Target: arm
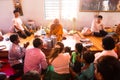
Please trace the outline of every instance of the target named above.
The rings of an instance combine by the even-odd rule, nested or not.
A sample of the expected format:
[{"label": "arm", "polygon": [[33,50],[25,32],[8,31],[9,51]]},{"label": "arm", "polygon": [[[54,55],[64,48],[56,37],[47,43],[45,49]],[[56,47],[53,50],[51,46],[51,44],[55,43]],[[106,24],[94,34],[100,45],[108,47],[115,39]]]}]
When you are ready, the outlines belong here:
[{"label": "arm", "polygon": [[42,69],[46,69],[48,65],[47,62],[47,61],[44,54],[42,54],[41,57],[40,64]]}]

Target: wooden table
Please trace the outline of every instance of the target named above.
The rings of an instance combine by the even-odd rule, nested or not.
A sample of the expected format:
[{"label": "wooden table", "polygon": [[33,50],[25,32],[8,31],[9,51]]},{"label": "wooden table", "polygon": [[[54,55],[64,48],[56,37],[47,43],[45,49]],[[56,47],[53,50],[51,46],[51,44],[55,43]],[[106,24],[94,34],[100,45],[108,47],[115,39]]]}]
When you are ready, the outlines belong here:
[{"label": "wooden table", "polygon": [[85,36],[83,35],[79,32],[76,33],[81,37],[79,38],[86,38],[90,39],[90,40],[93,44],[94,45],[90,47],[90,50],[93,51],[98,52],[103,50],[102,45],[102,37],[89,36]]},{"label": "wooden table", "polygon": [[[0,53],[0,58],[4,58],[8,57],[8,52],[10,48],[11,43],[12,44],[9,39],[10,35],[14,33],[6,33],[8,34],[3,35],[4,39],[3,41],[0,41]],[[30,35],[32,36],[28,37],[25,39],[20,38],[20,46],[23,46],[25,44],[23,43],[30,42],[30,46],[29,44],[28,48],[34,47],[32,45],[33,38],[34,40],[34,35]],[[2,47],[1,46],[6,46],[4,47],[6,48]],[[3,48],[5,49],[1,49]]]}]

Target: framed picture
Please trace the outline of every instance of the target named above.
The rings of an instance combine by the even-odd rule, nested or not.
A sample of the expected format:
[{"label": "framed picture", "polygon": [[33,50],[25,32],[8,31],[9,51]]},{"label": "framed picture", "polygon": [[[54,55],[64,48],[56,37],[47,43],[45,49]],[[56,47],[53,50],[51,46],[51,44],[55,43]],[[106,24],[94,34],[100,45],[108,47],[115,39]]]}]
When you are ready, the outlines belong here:
[{"label": "framed picture", "polygon": [[95,12],[99,11],[108,12],[114,12],[112,11],[116,12],[119,12],[120,10],[120,0],[80,0],[80,11],[97,11]]},{"label": "framed picture", "polygon": [[13,0],[14,8],[18,10],[19,11],[21,16],[23,15],[22,7],[21,2],[21,0]]}]

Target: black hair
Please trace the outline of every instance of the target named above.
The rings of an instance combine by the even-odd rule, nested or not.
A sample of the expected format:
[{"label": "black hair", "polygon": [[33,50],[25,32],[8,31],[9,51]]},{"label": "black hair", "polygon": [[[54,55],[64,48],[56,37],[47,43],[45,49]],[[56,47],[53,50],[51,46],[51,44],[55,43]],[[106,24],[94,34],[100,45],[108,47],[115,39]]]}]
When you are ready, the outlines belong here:
[{"label": "black hair", "polygon": [[88,52],[86,52],[83,54],[83,58],[85,61],[85,62],[89,64],[93,62],[95,58],[94,54],[90,52],[86,51]]},{"label": "black hair", "polygon": [[58,42],[55,44],[60,46],[59,50],[60,48],[60,54],[62,52],[64,48],[64,44],[60,42]]},{"label": "black hair", "polygon": [[112,56],[104,56],[100,57],[97,61],[96,68],[97,66],[97,74],[99,72],[102,76],[104,80],[120,80],[120,64],[119,60]]},{"label": "black hair", "polygon": [[115,43],[118,43],[119,41],[119,35],[117,33],[113,32],[114,33],[110,33],[107,35],[105,36],[110,36],[114,39]]},{"label": "black hair", "polygon": [[43,45],[43,41],[39,38],[35,38],[33,41],[33,45],[36,49],[37,48],[42,45]]},{"label": "black hair", "polygon": [[64,49],[65,52],[71,53],[71,47],[66,46]]},{"label": "black hair", "polygon": [[16,12],[20,12],[18,11],[20,10],[16,9],[12,12],[15,14]]},{"label": "black hair", "polygon": [[107,50],[111,50],[115,48],[115,43],[114,39],[110,36],[105,36],[102,40],[102,44],[104,49]]},{"label": "black hair", "polygon": [[22,76],[22,80],[40,80],[40,76],[38,72],[34,71],[29,71]]},{"label": "black hair", "polygon": [[60,48],[55,47],[51,52],[51,54],[49,58],[51,58],[55,59],[58,55],[58,54],[62,52],[64,48],[64,44],[60,42],[58,42],[55,44],[60,46]]},{"label": "black hair", "polygon": [[15,40],[16,42],[18,38],[18,35],[16,34],[14,34],[10,36],[10,40],[13,44]]},{"label": "black hair", "polygon": [[81,53],[83,49],[83,47],[82,43],[77,43],[76,42],[75,47],[78,53]]},{"label": "black hair", "polygon": [[99,15],[96,17],[102,19],[103,18],[102,15]]}]

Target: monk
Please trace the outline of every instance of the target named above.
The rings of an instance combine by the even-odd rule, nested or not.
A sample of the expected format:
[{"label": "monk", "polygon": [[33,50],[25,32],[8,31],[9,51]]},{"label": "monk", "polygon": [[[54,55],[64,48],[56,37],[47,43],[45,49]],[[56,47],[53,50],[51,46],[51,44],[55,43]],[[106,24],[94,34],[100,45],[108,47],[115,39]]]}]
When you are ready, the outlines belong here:
[{"label": "monk", "polygon": [[63,28],[61,24],[60,24],[58,19],[55,19],[54,22],[50,27],[50,36],[53,35],[55,35],[57,37],[57,41],[61,41],[62,39],[63,32]]}]

